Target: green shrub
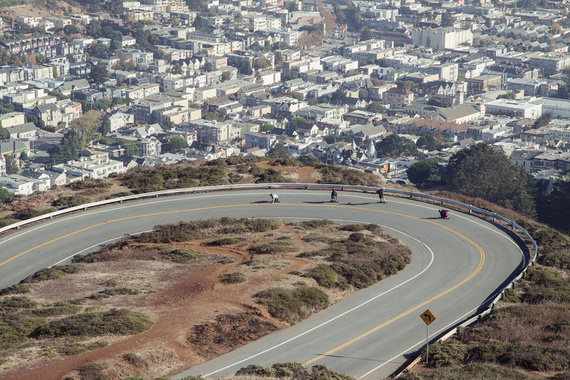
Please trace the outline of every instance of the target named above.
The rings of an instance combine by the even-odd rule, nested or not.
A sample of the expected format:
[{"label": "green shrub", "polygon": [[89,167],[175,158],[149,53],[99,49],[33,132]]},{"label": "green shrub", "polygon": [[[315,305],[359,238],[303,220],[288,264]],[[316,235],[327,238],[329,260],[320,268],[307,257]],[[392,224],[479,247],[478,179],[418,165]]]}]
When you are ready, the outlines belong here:
[{"label": "green shrub", "polygon": [[55,207],[62,208],[67,208],[77,206],[84,204],[89,203],[93,200],[89,198],[79,195],[76,195],[72,196],[63,196],[61,197],[57,200],[51,204]]},{"label": "green shrub", "polygon": [[565,270],[570,269],[570,251],[566,250],[557,250],[555,251],[549,252],[541,254],[538,258],[538,262],[543,265],[560,269]]},{"label": "green shrub", "polygon": [[304,165],[299,161],[295,159],[291,158],[277,158],[269,163],[273,166],[286,166],[299,167]]},{"label": "green shrub", "polygon": [[104,363],[90,363],[82,366],[78,371],[81,379],[84,380],[111,380],[111,377],[103,372],[108,368],[108,364]]},{"label": "green shrub", "polygon": [[243,367],[236,372],[236,376],[251,376],[270,377],[274,377],[275,375],[275,370],[272,368],[268,368],[257,365],[250,365],[246,366],[248,367]]},{"label": "green shrub", "polygon": [[504,292],[504,300],[505,302],[514,303],[519,303],[521,302],[520,298],[517,293],[514,289],[506,289]]},{"label": "green shrub", "polygon": [[314,312],[320,311],[328,306],[328,297],[324,292],[319,289],[307,286],[306,284],[299,284],[294,290],[288,290],[280,288],[271,288],[260,292],[255,295],[257,302],[267,307],[270,314],[276,318],[291,323],[297,322],[307,317]]},{"label": "green shrub", "polygon": [[[450,341],[445,343],[436,343],[429,346],[429,366],[434,368],[443,367],[462,365],[468,352],[468,345],[455,341]],[[425,352],[421,355],[425,356]]]},{"label": "green shrub", "polygon": [[99,293],[110,296],[125,295],[136,295],[140,294],[140,291],[127,288],[114,288],[110,289],[106,289],[99,292]]},{"label": "green shrub", "polygon": [[50,208],[39,210],[32,208],[24,208],[18,212],[13,215],[15,219],[24,220],[29,219],[56,211],[56,209],[52,208]]},{"label": "green shrub", "polygon": [[18,320],[7,322],[0,322],[0,348],[6,349],[27,339],[32,332],[42,325],[41,321],[37,319],[31,319],[19,318]]},{"label": "green shrub", "polygon": [[7,295],[18,294],[22,294],[29,293],[31,288],[27,285],[23,284],[16,284],[9,287],[0,290],[0,296]]},{"label": "green shrub", "polygon": [[205,242],[204,245],[211,246],[216,246],[233,245],[242,242],[246,240],[244,237],[240,237],[236,236],[237,237],[226,237],[218,239],[213,240],[208,242]]},{"label": "green shrub", "polygon": [[49,317],[58,316],[62,315],[75,314],[81,311],[83,309],[80,307],[75,305],[65,304],[57,304],[52,307],[46,308],[36,309],[32,311],[33,315],[40,317]]},{"label": "green shrub", "polygon": [[323,228],[335,225],[337,224],[334,221],[326,219],[315,219],[313,220],[308,220],[290,223],[290,225],[294,226],[295,228],[303,230],[307,230]]},{"label": "green shrub", "polygon": [[13,224],[19,221],[18,219],[14,218],[7,217],[5,218],[1,218],[0,221],[0,228],[5,227],[9,225]]},{"label": "green shrub", "polygon": [[21,281],[23,283],[34,283],[56,279],[61,277],[67,274],[77,273],[83,270],[82,266],[74,264],[64,265],[56,266],[49,268],[44,268]]},{"label": "green shrub", "polygon": [[344,231],[357,232],[362,231],[365,229],[364,225],[360,224],[348,224],[350,225],[345,225],[340,228],[340,229]]},{"label": "green shrub", "polygon": [[310,233],[304,236],[303,235],[302,240],[306,242],[315,242],[330,243],[334,241],[334,239],[328,236],[323,235],[315,233]]},{"label": "green shrub", "polygon": [[275,371],[275,376],[279,378],[306,378],[309,374],[307,369],[300,363],[294,362],[288,362],[284,363],[276,363],[271,366]]},{"label": "green shrub", "polygon": [[249,251],[259,254],[278,254],[282,253],[295,252],[300,248],[294,242],[288,241],[273,241],[271,242],[263,242],[253,245],[249,249]]},{"label": "green shrub", "polygon": [[254,183],[285,183],[292,182],[288,175],[276,170],[272,169],[266,169],[263,173],[259,174],[255,174],[256,179]]},{"label": "green shrub", "polygon": [[194,250],[190,249],[179,249],[165,248],[160,250],[161,258],[165,260],[171,261],[177,263],[187,263],[200,257],[200,253]]},{"label": "green shrub", "polygon": [[66,187],[75,190],[94,189],[92,188],[103,189],[108,188],[112,186],[112,184],[106,180],[102,179],[84,179],[86,180],[74,182],[70,184],[66,185]]},{"label": "green shrub", "polygon": [[220,281],[225,284],[233,284],[246,282],[247,280],[246,276],[243,273],[239,272],[235,272],[231,273],[224,274],[220,277]]},{"label": "green shrub", "polygon": [[13,310],[24,309],[31,309],[37,307],[37,302],[34,301],[27,297],[19,296],[9,297],[4,299],[0,301],[0,309],[3,310],[9,309]]},{"label": "green shrub", "polygon": [[115,309],[107,312],[95,313],[86,313],[53,321],[46,325],[36,328],[29,336],[40,339],[47,337],[80,337],[99,336],[107,334],[132,335],[140,333],[150,328],[152,323],[145,315],[127,310]]},{"label": "green shrub", "polygon": [[324,287],[331,288],[337,286],[337,273],[328,265],[321,264],[311,270],[307,273],[307,277],[313,278],[319,285]]}]

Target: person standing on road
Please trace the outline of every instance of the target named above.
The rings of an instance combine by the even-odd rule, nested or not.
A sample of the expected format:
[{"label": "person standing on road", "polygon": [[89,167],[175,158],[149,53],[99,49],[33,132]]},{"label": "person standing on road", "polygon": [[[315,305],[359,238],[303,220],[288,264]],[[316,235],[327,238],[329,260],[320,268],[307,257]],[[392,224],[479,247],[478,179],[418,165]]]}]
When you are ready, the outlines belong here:
[{"label": "person standing on road", "polygon": [[277,194],[270,194],[271,200],[272,205],[274,203],[279,203],[279,198]]},{"label": "person standing on road", "polygon": [[384,194],[384,188],[380,188],[376,191],[376,195],[378,195],[379,199],[379,203],[388,203],[385,201]]},{"label": "person standing on road", "polygon": [[332,192],[331,193],[331,202],[337,202],[338,198],[337,199],[337,194],[336,189],[333,188]]}]

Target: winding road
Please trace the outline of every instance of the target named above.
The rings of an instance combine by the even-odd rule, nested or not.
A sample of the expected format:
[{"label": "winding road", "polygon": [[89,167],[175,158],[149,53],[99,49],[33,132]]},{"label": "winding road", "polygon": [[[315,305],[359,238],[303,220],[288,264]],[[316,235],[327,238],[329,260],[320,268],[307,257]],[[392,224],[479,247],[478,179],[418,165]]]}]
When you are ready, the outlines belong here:
[{"label": "winding road", "polygon": [[[278,191],[282,204],[268,204],[268,190],[201,193],[148,199],[93,209],[61,217],[31,226],[0,238],[0,288],[10,286],[42,268],[67,262],[75,254],[94,251],[126,234],[135,234],[150,230],[157,225],[185,220],[227,216],[240,217],[273,217],[288,221],[304,219],[330,219],[340,223],[376,223],[409,246],[413,253],[412,262],[403,271],[349,297],[304,321],[177,375],[172,379],[181,379],[190,375],[216,376],[233,374],[240,368],[250,364],[269,366],[276,362],[297,361],[309,366],[321,364],[331,369],[362,379],[377,379],[387,377],[403,366],[425,344],[427,333],[431,340],[459,322],[471,316],[488,300],[495,297],[497,290],[507,281],[512,280],[528,261],[528,253],[519,240],[507,230],[472,215],[452,212],[449,220],[438,219],[437,206],[401,198],[387,196],[388,204],[378,204],[371,194],[339,192],[339,203],[329,203],[329,191],[284,190]],[[428,308],[436,319],[427,327],[419,316]]]}]

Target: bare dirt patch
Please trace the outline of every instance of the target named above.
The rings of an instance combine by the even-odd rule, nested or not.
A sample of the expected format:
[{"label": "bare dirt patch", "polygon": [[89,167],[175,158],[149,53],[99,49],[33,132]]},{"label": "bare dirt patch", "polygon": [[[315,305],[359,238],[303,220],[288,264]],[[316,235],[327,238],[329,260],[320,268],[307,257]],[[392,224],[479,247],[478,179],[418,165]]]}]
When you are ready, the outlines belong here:
[{"label": "bare dirt patch", "polygon": [[52,7],[48,7],[40,5],[36,2],[28,4],[14,6],[4,7],[0,9],[0,16],[9,18],[13,20],[19,15],[37,17],[60,16],[69,16],[69,15],[82,12],[81,7],[72,6],[68,3],[63,1],[59,1]]}]

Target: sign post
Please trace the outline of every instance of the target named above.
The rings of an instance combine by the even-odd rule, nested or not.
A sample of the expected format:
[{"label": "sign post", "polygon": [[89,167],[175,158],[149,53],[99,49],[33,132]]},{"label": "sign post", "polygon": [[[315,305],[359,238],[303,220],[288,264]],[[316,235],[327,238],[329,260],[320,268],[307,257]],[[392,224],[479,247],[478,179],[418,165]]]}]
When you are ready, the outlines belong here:
[{"label": "sign post", "polygon": [[428,309],[420,315],[421,319],[423,320],[426,325],[427,330],[426,335],[426,364],[430,363],[429,362],[429,324],[430,324],[436,319],[431,312]]}]

